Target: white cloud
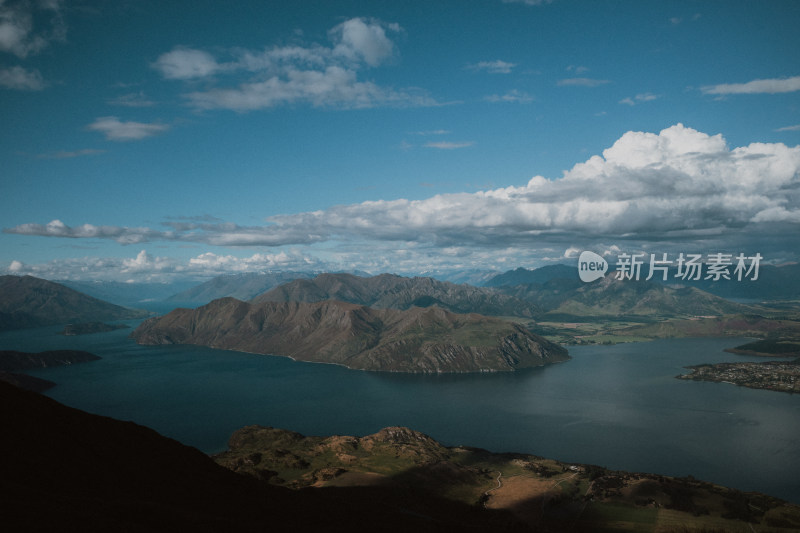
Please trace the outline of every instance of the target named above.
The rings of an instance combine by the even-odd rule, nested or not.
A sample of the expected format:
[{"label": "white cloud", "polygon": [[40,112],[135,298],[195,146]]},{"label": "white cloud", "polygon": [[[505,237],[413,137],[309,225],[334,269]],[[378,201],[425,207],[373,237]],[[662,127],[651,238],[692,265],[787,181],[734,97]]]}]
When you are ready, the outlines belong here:
[{"label": "white cloud", "polygon": [[[662,243],[695,240],[726,243],[748,239],[756,246],[783,246],[785,250],[795,250],[800,220],[800,146],[788,147],[781,143],[757,143],[731,149],[721,135],[709,135],[678,124],[658,133],[626,132],[609,148],[570,169],[555,180],[536,175],[527,184],[471,193],[441,194],[422,200],[395,199],[336,206],[318,211],[268,217],[268,225],[244,227],[228,223],[181,221],[169,222],[170,231],[85,225],[72,228],[56,220],[47,225],[25,224],[3,231],[16,234],[114,239],[123,244],[159,240],[201,243],[224,246],[271,246],[334,243],[338,251],[351,242],[355,252],[370,256],[394,247],[417,251],[417,258],[437,254],[444,247],[466,247],[481,251],[519,247],[527,249],[543,242],[572,248],[589,241],[610,246],[621,240]],[[458,142],[436,148],[457,148]]]},{"label": "white cloud", "polygon": [[[396,55],[396,46],[387,34],[402,31],[398,24],[385,24],[371,19],[353,18],[338,25],[327,32],[332,46],[310,45],[304,46],[296,45],[268,48],[262,51],[234,49],[227,52],[230,60],[222,62],[208,52],[194,49],[177,48],[160,56],[153,65],[165,78],[179,80],[208,79],[218,74],[223,80],[213,80],[210,87],[184,94],[189,104],[198,109],[225,109],[244,112],[297,103],[344,108],[362,108],[380,106],[425,106],[436,105],[436,101],[417,88],[394,89],[359,79],[359,72],[366,67],[377,67]],[[224,83],[223,74],[234,77],[236,84]]]},{"label": "white cloud", "polygon": [[434,101],[424,95],[384,88],[370,82],[358,82],[356,72],[339,66],[330,66],[323,70],[288,70],[283,77],[275,76],[263,81],[242,84],[236,88],[218,89],[194,92],[186,95],[193,106],[202,109],[227,109],[241,112],[274,107],[279,105],[305,101],[315,106],[336,106],[350,108],[365,108],[380,105],[435,105]]},{"label": "white cloud", "polygon": [[111,116],[98,118],[86,127],[90,130],[103,133],[108,140],[117,141],[127,141],[138,140],[165,132],[170,128],[168,125],[157,123],[145,123],[132,121],[124,122],[117,117]]},{"label": "white cloud", "polygon": [[128,107],[151,107],[157,104],[148,98],[142,91],[135,93],[130,93],[122,95],[108,101],[109,105],[116,105]]},{"label": "white cloud", "polygon": [[22,275],[27,274],[51,280],[89,280],[155,282],[166,282],[176,279],[196,278],[201,279],[232,272],[288,271],[311,271],[334,270],[329,264],[314,257],[295,250],[282,251],[275,253],[258,253],[251,256],[218,255],[210,252],[203,253],[187,260],[168,257],[154,256],[142,249],[135,257],[125,258],[106,258],[90,257],[59,259],[39,264],[28,264],[13,259],[4,271],[9,274]]},{"label": "white cloud", "polygon": [[776,129],[775,131],[779,132],[788,131],[800,131],[800,124],[796,125],[795,125],[783,127]]},{"label": "white cloud", "polygon": [[474,145],[475,143],[471,141],[457,142],[443,141],[438,142],[429,142],[424,145],[425,147],[439,149],[449,150],[469,147]]},{"label": "white cloud", "polygon": [[0,1],[0,51],[11,53],[22,59],[40,52],[48,46],[52,41],[64,41],[66,34],[66,27],[61,12],[61,2],[56,0],[45,2],[31,2],[27,1],[13,2]]},{"label": "white cloud", "polygon": [[[370,66],[375,67],[394,54],[394,44],[386,35],[386,31],[381,24],[373,21],[367,21],[361,18],[353,18],[342,23],[333,28],[329,33],[334,44],[333,53],[338,56],[342,56],[352,61],[363,61]],[[397,32],[401,29],[395,24],[389,26],[389,30]]]},{"label": "white cloud", "polygon": [[594,87],[610,83],[610,80],[597,79],[581,77],[576,77],[572,78],[560,79],[557,83],[558,86],[571,86]]},{"label": "white cloud", "polygon": [[31,90],[35,91],[44,89],[46,84],[38,70],[29,70],[19,66],[15,66],[7,69],[0,69],[0,86],[17,90]]},{"label": "white cloud", "polygon": [[516,64],[497,59],[493,61],[484,61],[473,64],[467,65],[467,69],[475,71],[482,71],[494,74],[507,74],[511,73]]},{"label": "white cloud", "polygon": [[534,97],[525,92],[514,89],[503,95],[493,94],[483,98],[487,101],[495,103],[499,102],[512,103],[529,103],[533,101]]},{"label": "white cloud", "polygon": [[658,99],[661,95],[655,95],[651,93],[640,93],[633,97],[627,97],[619,101],[620,104],[626,104],[632,106],[636,105],[638,103],[652,101]]},{"label": "white cloud", "polygon": [[217,72],[222,68],[210,54],[204,51],[184,48],[176,48],[171,51],[161,55],[152,66],[168,79],[184,80],[209,76]]},{"label": "white cloud", "polygon": [[758,79],[746,83],[722,84],[702,87],[701,89],[704,94],[724,95],[731,94],[773,94],[800,91],[800,75],[788,78]]},{"label": "white cloud", "polygon": [[590,70],[588,68],[584,66],[576,65],[570,65],[565,69],[570,72],[574,72],[576,74],[581,74]]}]

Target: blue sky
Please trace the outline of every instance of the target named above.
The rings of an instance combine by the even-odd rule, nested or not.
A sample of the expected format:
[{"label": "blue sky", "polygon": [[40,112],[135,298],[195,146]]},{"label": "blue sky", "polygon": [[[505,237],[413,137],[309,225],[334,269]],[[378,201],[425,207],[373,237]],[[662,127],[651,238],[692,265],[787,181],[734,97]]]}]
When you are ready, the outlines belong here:
[{"label": "blue sky", "polygon": [[476,268],[501,270],[573,261],[582,248],[610,255],[622,252],[761,253],[769,263],[796,262],[800,209],[800,2],[608,1],[276,2],[142,1],[1,0],[0,5],[0,228],[0,272],[27,273],[51,279],[165,280],[240,271],[358,269],[374,272],[422,273]]}]

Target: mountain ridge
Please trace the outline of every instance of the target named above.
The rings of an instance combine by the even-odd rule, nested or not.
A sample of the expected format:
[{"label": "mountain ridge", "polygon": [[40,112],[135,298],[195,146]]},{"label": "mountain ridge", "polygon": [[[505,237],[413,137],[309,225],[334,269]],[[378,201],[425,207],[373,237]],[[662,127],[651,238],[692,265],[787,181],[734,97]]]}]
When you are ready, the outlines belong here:
[{"label": "mountain ridge", "polygon": [[435,305],[455,313],[476,313],[495,316],[515,316],[529,318],[534,317],[539,311],[535,305],[492,289],[441,281],[428,277],[405,277],[387,273],[369,277],[361,277],[348,274],[321,274],[311,279],[299,279],[276,287],[252,299],[254,303],[295,301],[314,302],[330,299],[343,301],[371,307],[405,310],[414,307],[428,307]]},{"label": "mountain ridge", "polygon": [[425,373],[450,372],[510,371],[569,359],[565,349],[532,333],[522,326],[505,320],[474,314],[455,314],[437,307],[422,308],[416,307],[406,310],[380,309],[334,300],[315,302],[244,302],[231,298],[223,298],[196,309],[177,309],[166,315],[143,322],[130,336],[140,344],[195,344],[254,353],[287,356],[300,361],[335,363],[352,369]]},{"label": "mountain ridge", "polygon": [[248,300],[280,284],[303,278],[311,277],[316,274],[310,272],[283,271],[279,272],[259,272],[224,274],[170,296],[163,301],[168,302],[174,302],[183,304],[192,303],[205,304],[216,299],[227,297],[233,297],[240,300]]},{"label": "mountain ridge", "polygon": [[71,323],[94,322],[140,318],[148,317],[149,312],[126,308],[94,298],[57,283],[31,276],[23,276],[5,275],[0,277],[0,330],[21,329]]}]

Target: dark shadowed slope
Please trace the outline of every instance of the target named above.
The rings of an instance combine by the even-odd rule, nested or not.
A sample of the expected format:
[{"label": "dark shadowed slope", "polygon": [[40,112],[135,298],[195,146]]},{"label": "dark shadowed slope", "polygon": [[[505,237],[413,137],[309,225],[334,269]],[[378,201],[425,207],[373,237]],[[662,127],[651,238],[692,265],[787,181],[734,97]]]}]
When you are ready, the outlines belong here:
[{"label": "dark shadowed slope", "polygon": [[0,276],[0,330],[19,329],[77,322],[92,322],[141,318],[148,315],[146,311],[129,309],[96,299],[59,284],[30,276],[8,276]]},{"label": "dark shadowed slope", "polygon": [[270,486],[220,467],[202,453],[134,423],[88,414],[62,405],[50,399],[0,382],[0,427],[4,428],[0,445],[0,527],[5,531],[23,532],[34,531],[220,532],[309,531],[509,531],[510,516],[448,501],[413,491],[376,488],[333,489],[296,491]]}]

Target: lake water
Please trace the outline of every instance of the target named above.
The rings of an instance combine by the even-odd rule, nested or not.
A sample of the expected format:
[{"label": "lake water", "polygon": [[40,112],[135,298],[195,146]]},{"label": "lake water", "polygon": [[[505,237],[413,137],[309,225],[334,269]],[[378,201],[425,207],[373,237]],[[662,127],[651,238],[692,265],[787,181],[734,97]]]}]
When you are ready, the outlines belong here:
[{"label": "lake water", "polygon": [[364,435],[394,424],[422,431],[447,445],[469,445],[496,451],[524,452],[566,461],[596,464],[610,468],[698,478],[745,490],[758,490],[800,504],[800,396],[728,385],[674,379],[686,365],[761,359],[724,353],[721,349],[743,343],[746,339],[676,339],[624,345],[570,347],[571,361],[518,373],[426,376],[362,372],[331,365],[296,362],[289,359],[188,346],[140,347],[127,338],[130,329],[77,337],[56,336],[59,327],[0,333],[0,349],[35,351],[54,349],[84,349],[103,357],[99,361],[29,372],[59,384],[46,393],[62,403],[91,412],[137,422],[209,453],[223,451],[232,431],[249,424],[269,425],[315,435],[341,434]]}]

